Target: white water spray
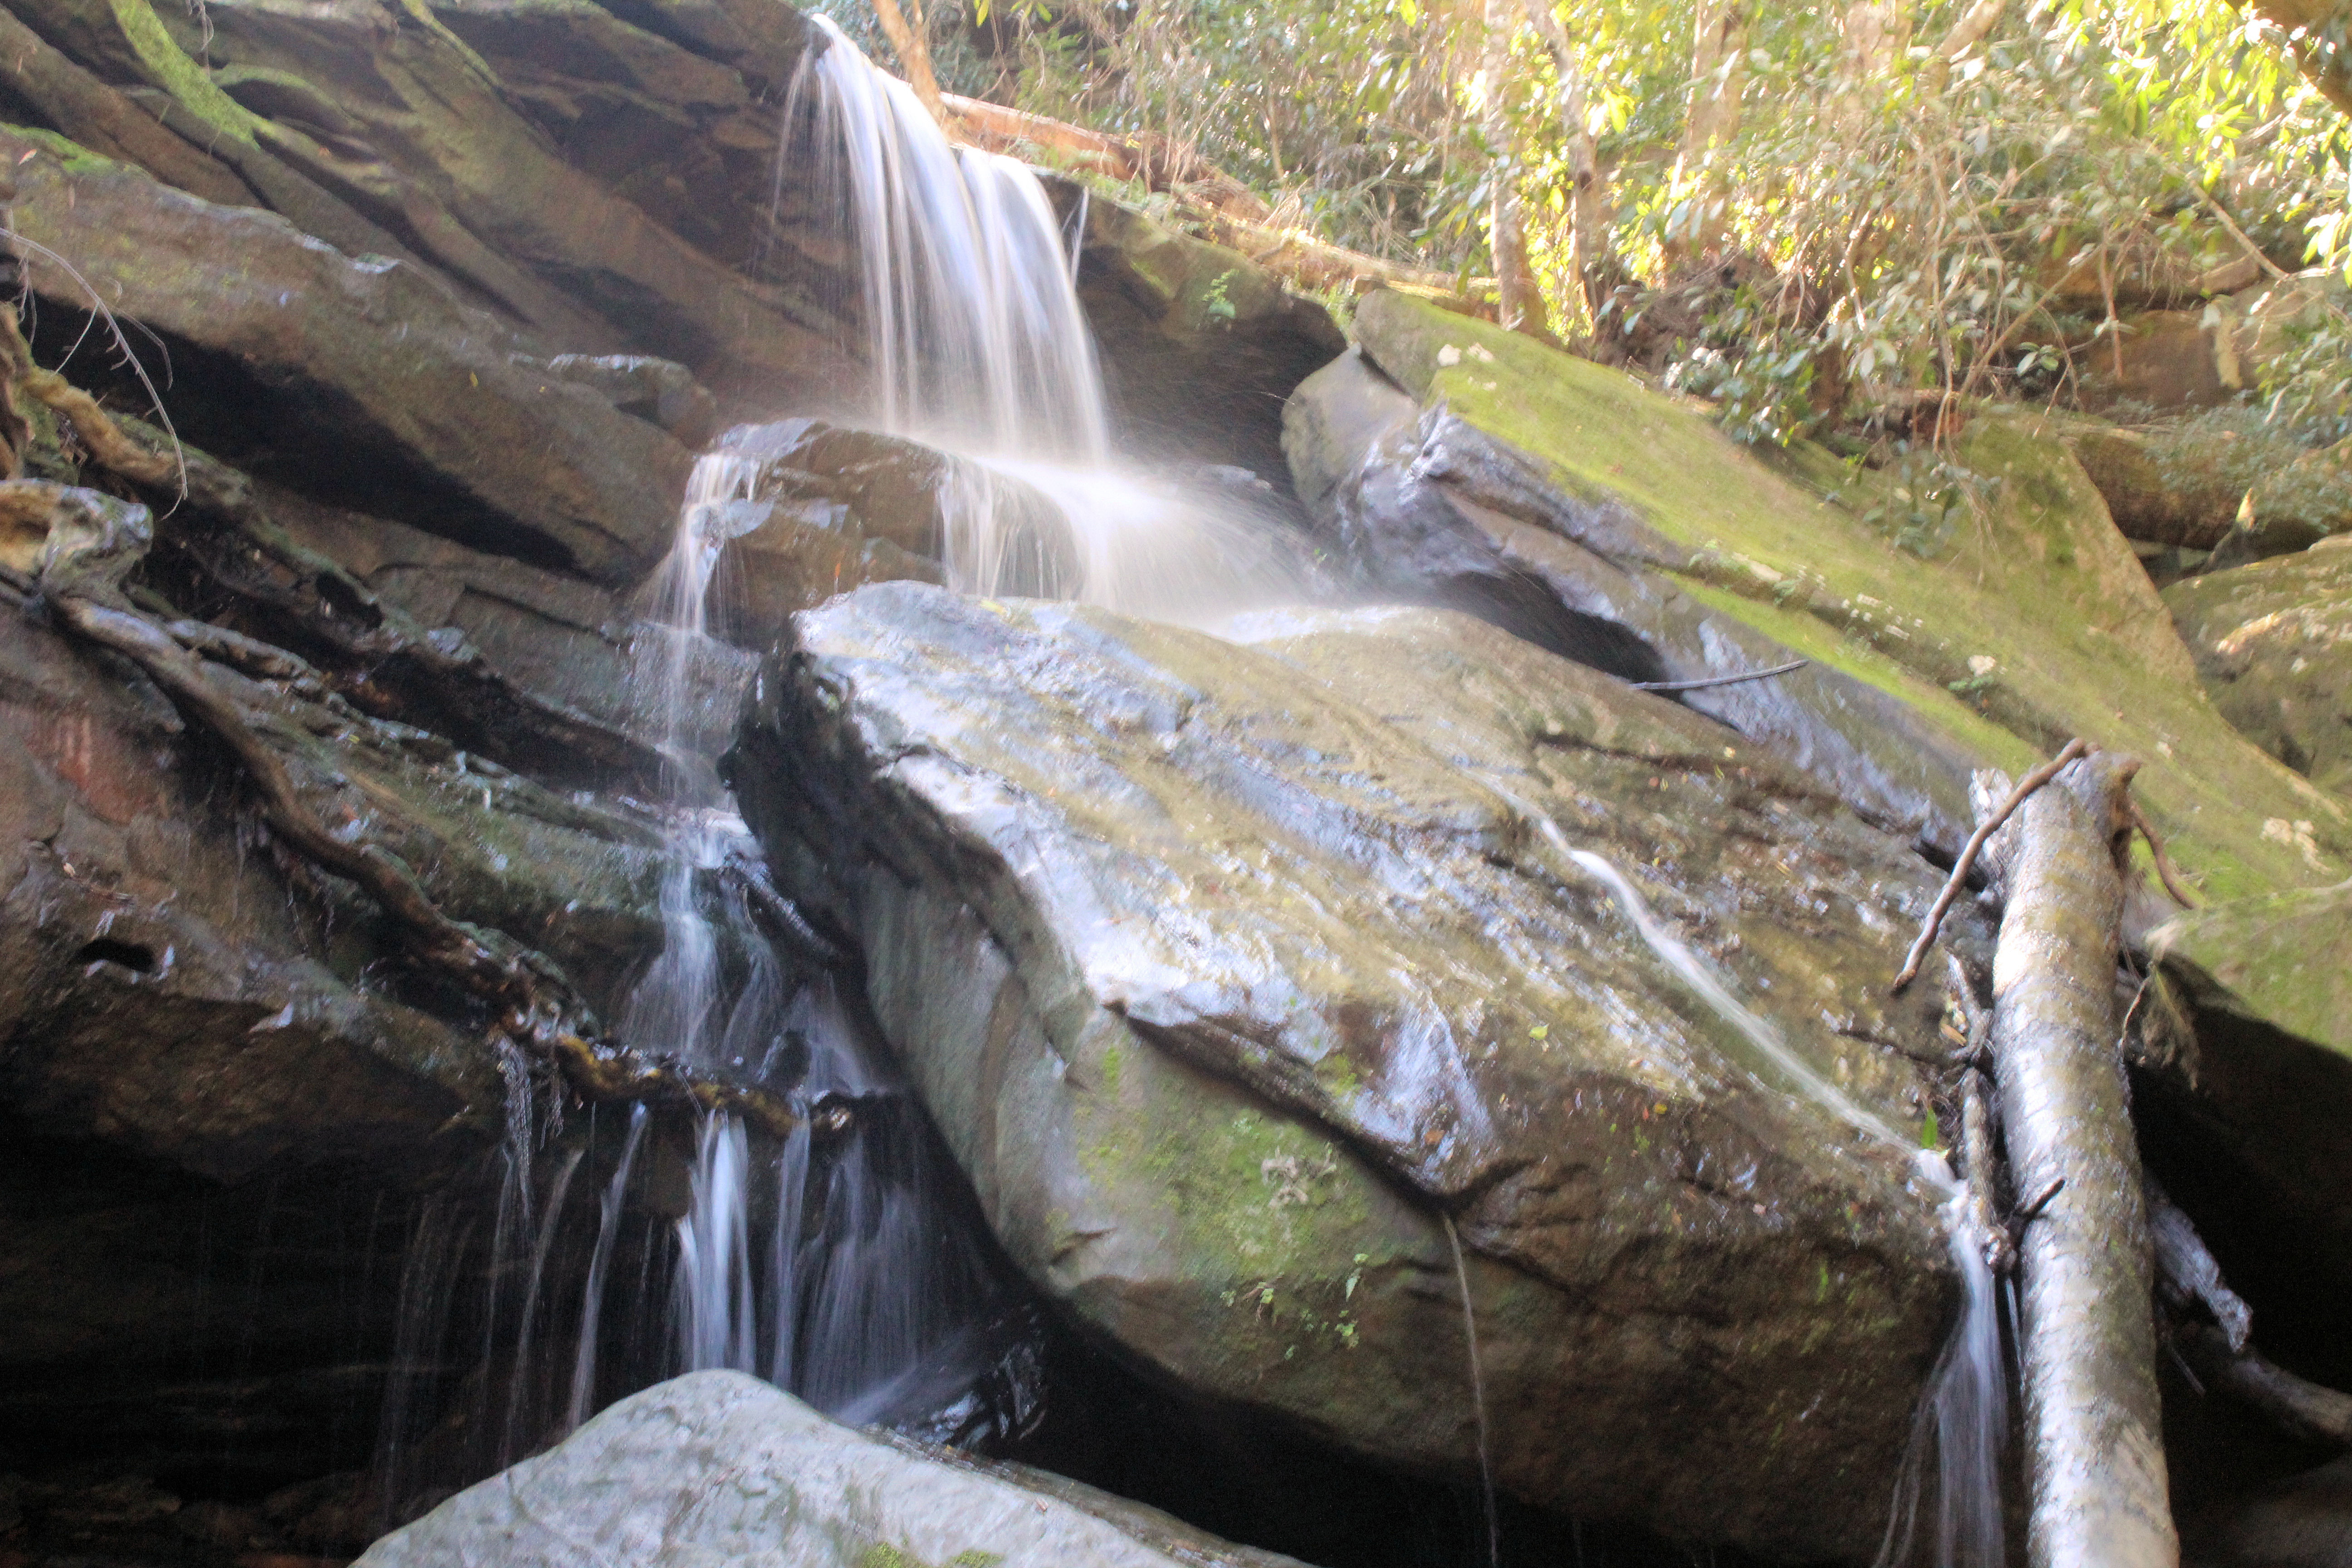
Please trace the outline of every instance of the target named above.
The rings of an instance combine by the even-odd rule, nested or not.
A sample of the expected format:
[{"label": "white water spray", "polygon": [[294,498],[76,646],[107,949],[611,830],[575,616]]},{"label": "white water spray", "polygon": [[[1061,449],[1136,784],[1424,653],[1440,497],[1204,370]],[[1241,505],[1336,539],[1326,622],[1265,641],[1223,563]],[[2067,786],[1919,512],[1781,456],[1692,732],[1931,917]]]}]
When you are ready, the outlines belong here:
[{"label": "white water spray", "polygon": [[[1244,607],[1306,598],[1309,575],[1259,503],[1228,486],[1115,468],[1097,350],[1076,289],[1076,249],[1034,173],[1002,155],[951,146],[906,84],[878,70],[826,17],[816,16],[825,44],[804,58],[787,99],[782,159],[845,223],[857,257],[859,302],[881,427],[962,458],[962,471],[940,496],[950,587],[980,596],[1025,595],[1070,599],[1164,620],[1206,622]],[[1037,499],[1058,515],[1067,539],[1038,540]],[[1039,558],[1068,562],[1046,582],[1036,581]]]}]

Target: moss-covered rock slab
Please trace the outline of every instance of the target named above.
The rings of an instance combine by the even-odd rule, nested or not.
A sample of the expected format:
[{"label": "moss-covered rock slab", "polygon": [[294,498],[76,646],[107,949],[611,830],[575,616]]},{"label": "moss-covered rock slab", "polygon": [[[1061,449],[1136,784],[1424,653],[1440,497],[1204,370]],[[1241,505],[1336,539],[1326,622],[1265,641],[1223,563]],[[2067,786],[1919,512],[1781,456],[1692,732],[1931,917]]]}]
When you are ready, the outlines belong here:
[{"label": "moss-covered rock slab", "polygon": [[[1948,843],[1966,821],[1965,776],[1971,766],[2018,768],[2076,734],[2145,760],[2137,790],[2194,883],[2221,900],[2339,879],[2352,862],[2352,821],[2344,804],[2249,745],[2206,702],[2167,613],[2077,462],[2029,416],[1985,416],[1973,421],[1953,456],[1984,484],[1979,502],[1923,555],[1866,518],[1888,477],[1847,474],[1823,454],[1802,449],[1769,465],[1725,438],[1693,407],[1652,392],[1626,375],[1391,293],[1376,293],[1362,303],[1355,325],[1370,361],[1442,424],[1376,465],[1428,486],[1476,529],[1446,526],[1490,577],[1499,559],[1552,605],[1633,630],[1675,678],[1703,677],[1800,656],[1814,661],[1802,682],[1791,678],[1691,695],[1689,705],[1773,745],[1873,815]],[[1465,427],[1505,458],[1450,467],[1430,437],[1463,451]],[[2277,820],[2311,822],[2310,854],[2266,827]]]},{"label": "moss-covered rock slab", "polygon": [[[1355,1450],[1413,1467],[1469,1469],[1477,1429],[1460,1353],[1461,1291],[1446,1226],[1459,1226],[1503,1484],[1537,1501],[1801,1556],[1868,1557],[1911,1407],[1946,1322],[1948,1264],[1914,1159],[1929,1110],[1914,1060],[1943,1052],[1934,1000],[1885,994],[1935,873],[1769,756],[1696,716],[1457,615],[1421,610],[1278,613],[1208,635],[1034,601],[984,602],[897,583],[865,588],[796,618],[797,645],[771,662],[730,766],[780,881],[865,954],[868,997],[1010,1253],[1032,1278],[1128,1350],[1202,1393],[1278,1413]],[[1681,944],[1755,1012],[1719,1011],[1675,967]]]}]

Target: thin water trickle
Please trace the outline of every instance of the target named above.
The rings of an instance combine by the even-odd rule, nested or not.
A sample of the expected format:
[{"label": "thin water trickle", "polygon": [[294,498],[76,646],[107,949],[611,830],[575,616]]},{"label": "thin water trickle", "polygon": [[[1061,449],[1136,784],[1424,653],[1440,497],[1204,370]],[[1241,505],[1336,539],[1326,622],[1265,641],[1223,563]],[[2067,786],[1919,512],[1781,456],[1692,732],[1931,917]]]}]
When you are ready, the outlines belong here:
[{"label": "thin water trickle", "polygon": [[607,1277],[617,1241],[634,1163],[649,1118],[647,1107],[642,1101],[631,1106],[629,1124],[617,1163],[602,1198],[597,1235],[584,1282],[578,1339],[563,1428],[569,1432],[585,1420],[593,1406],[601,1347],[600,1327]]},{"label": "thin water trickle", "polygon": [[1475,1426],[1482,1500],[1487,1539],[1487,1562],[1490,1568],[1496,1568],[1500,1561],[1500,1522],[1493,1474],[1488,1416],[1473,1300],[1465,1258],[1454,1219],[1449,1213],[1443,1218],[1452,1254],[1462,1306]]},{"label": "thin water trickle", "polygon": [[1629,878],[1604,856],[1575,847],[1552,819],[1507,791],[1499,791],[1535,826],[1551,847],[1605,888],[1649,951],[1758,1053],[1757,1076],[1811,1102],[1841,1121],[1904,1157],[1917,1182],[1938,1199],[1948,1246],[1962,1284],[1962,1311],[1930,1379],[1898,1480],[1895,1503],[1877,1568],[1893,1568],[1910,1560],[1927,1447],[1932,1442],[1937,1457],[1937,1568],[2000,1568],[2004,1561],[2001,1452],[2008,1428],[2007,1369],[2002,1356],[1998,1289],[1968,1214],[1968,1191],[1936,1151],[1923,1149],[1821,1076],[1771,1024],[1741,1003],[1712,965],[1663,926]]}]

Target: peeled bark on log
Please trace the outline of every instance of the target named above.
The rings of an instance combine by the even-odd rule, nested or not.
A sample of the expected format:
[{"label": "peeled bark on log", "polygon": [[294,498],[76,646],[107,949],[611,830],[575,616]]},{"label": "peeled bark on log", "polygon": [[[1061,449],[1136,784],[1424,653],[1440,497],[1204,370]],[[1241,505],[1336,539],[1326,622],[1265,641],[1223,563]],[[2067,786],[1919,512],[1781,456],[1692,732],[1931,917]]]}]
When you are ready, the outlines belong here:
[{"label": "peeled bark on log", "polygon": [[2009,892],[1995,961],[1992,1046],[2016,1192],[2033,1194],[2063,1184],[2021,1241],[2023,1378],[2031,1497],[2028,1558],[2033,1568],[2175,1568],[2179,1553],[2168,1506],[2151,1308],[2152,1265],[2140,1167],[2117,1041],[2114,983],[2123,900],[2121,848],[2128,834],[2127,783],[2137,764],[2096,752],[2074,762],[2020,805],[2001,857]]}]

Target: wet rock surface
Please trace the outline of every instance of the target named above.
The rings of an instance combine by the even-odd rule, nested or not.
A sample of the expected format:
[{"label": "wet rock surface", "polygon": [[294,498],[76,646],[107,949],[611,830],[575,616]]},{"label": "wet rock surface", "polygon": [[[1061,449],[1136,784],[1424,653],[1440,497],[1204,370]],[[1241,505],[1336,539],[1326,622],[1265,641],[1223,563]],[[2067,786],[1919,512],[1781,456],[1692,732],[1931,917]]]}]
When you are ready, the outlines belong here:
[{"label": "wet rock surface", "polygon": [[[1832,505],[1850,479],[1826,455],[1796,448],[1774,466],[1742,452],[1691,409],[1531,341],[1382,291],[1366,297],[1356,318],[1362,363],[1339,363],[1301,387],[1288,413],[1301,496],[1326,494],[1322,519],[1377,584],[1467,604],[1507,626],[1549,626],[1570,653],[1599,620],[1613,632],[1602,652],[1622,660],[1634,641],[1673,679],[1698,679],[1807,658],[1799,676],[1690,693],[1684,700],[1775,750],[1885,826],[1957,848],[1969,769],[1990,763],[2017,773],[2076,733],[2150,761],[2136,788],[2186,870],[2213,897],[2234,897],[2340,878],[2352,848],[2352,819],[2342,802],[2259,754],[2196,698],[2187,648],[2080,466],[2054,438],[2017,417],[1979,418],[1963,435],[1957,460],[1995,481],[1986,508],[1923,553],[1865,521],[1869,494]],[[2316,863],[2264,831],[2270,820],[2311,820]],[[1408,400],[1363,389],[1375,369]],[[1421,423],[1394,424],[1410,404]]]},{"label": "wet rock surface", "polygon": [[658,1568],[689,1568],[756,1560],[814,1568],[1059,1562],[1130,1568],[1182,1563],[1235,1568],[1284,1568],[1295,1560],[1219,1542],[1165,1515],[1067,1481],[841,1426],[767,1384],[738,1373],[707,1372],[678,1378],[622,1401],[558,1447],[461,1494],[379,1542],[359,1560],[372,1568],[478,1562],[520,1567],[577,1563],[583,1552]]},{"label": "wet rock surface", "polygon": [[[1104,1333],[1193,1388],[1286,1415],[1357,1450],[1425,1468],[1469,1464],[1474,1418],[1457,1359],[1461,1306],[1444,1215],[1460,1225],[1503,1484],[1529,1500],[1785,1552],[1864,1554],[1948,1300],[1940,1235],[1905,1157],[1789,1092],[1787,1074],[1660,965],[1599,873],[1559,855],[1534,818],[1619,861],[1669,928],[1721,963],[1805,1066],[1916,1139],[1921,1084],[1908,1054],[1939,1052],[1933,1004],[1883,997],[1933,874],[1769,758],[1713,724],[1458,616],[1412,610],[1275,616],[1238,629],[1247,647],[1070,607],[976,604],[893,584],[803,616],[732,760],[735,784],[783,882],[866,954],[868,996],[1016,1262]],[[1734,1454],[1772,1450],[1774,1483],[1748,1489]]]},{"label": "wet rock surface", "polygon": [[[1286,474],[1281,445],[1282,404],[1304,378],[1344,351],[1347,341],[1320,306],[1294,295],[1241,253],[1171,231],[1142,214],[1105,200],[1087,201],[1078,270],[1079,295],[1103,355],[1121,449],[1136,457],[1229,465],[1279,484]],[[1067,185],[1054,192],[1065,209],[1076,206],[1081,193]]]},{"label": "wet rock surface", "polygon": [[2331,541],[2300,553],[2182,581],[2164,596],[2217,711],[2256,745],[2317,784],[2341,793],[2352,790],[2352,541]]},{"label": "wet rock surface", "polygon": [[1030,593],[1065,592],[1075,577],[1075,545],[1063,515],[1031,486],[963,458],[898,436],[804,420],[730,433],[730,440],[760,464],[746,500],[730,503],[730,532],[713,574],[709,615],[715,634],[761,653],[786,637],[791,616],[868,583],[904,580],[945,584],[951,536],[960,527],[969,531],[983,510],[998,518],[1014,554],[1012,574]]}]

